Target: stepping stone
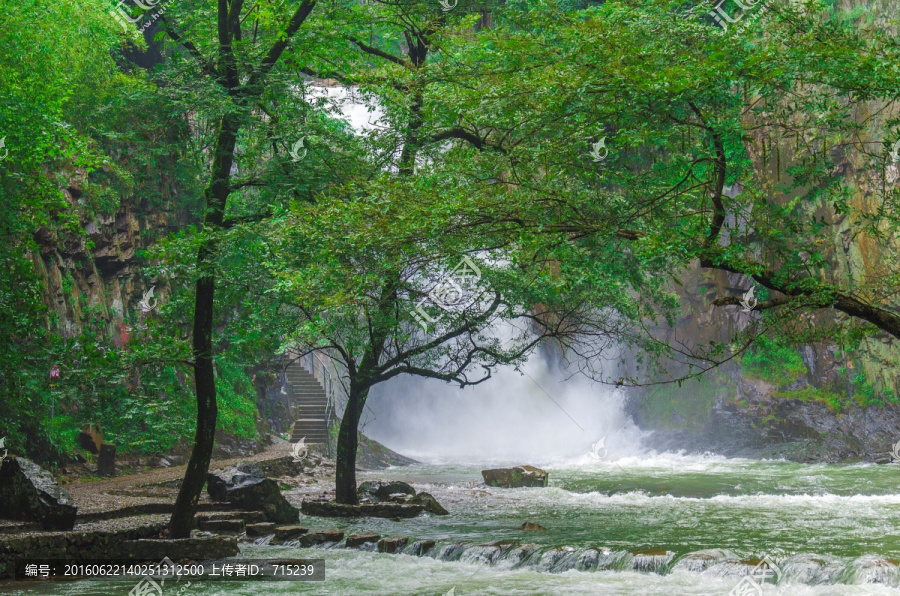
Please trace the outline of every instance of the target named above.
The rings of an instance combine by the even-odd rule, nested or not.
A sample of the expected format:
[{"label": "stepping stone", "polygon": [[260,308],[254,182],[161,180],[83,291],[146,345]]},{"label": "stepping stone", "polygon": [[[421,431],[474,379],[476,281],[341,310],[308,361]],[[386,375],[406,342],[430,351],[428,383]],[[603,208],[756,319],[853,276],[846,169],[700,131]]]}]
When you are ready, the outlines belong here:
[{"label": "stepping stone", "polygon": [[312,546],[328,542],[338,542],[343,539],[344,533],[337,530],[328,530],[330,531],[314,532],[301,536],[300,541],[300,547],[306,547]]},{"label": "stepping stone", "polygon": [[363,544],[378,541],[380,537],[378,534],[364,533],[362,534],[354,534],[347,537],[345,547],[350,548],[355,548],[360,546]]},{"label": "stepping stone", "polygon": [[203,521],[230,519],[242,519],[247,524],[266,522],[264,513],[259,511],[244,511],[236,510],[234,511],[217,511],[198,514],[196,517],[198,524]]},{"label": "stepping stone", "polygon": [[377,546],[378,552],[391,553],[399,552],[409,541],[409,537],[393,537],[391,538],[385,538],[378,541]]},{"label": "stepping stone", "polygon": [[302,535],[308,533],[308,528],[299,526],[279,526],[274,529],[275,538],[273,539],[277,542],[283,542],[297,539]]},{"label": "stepping stone", "polygon": [[203,520],[199,522],[199,529],[203,531],[213,532],[236,533],[242,533],[245,529],[245,522],[241,519],[220,519],[218,520]]},{"label": "stepping stone", "polygon": [[436,543],[435,540],[428,539],[428,540],[417,541],[412,544],[411,548],[412,554],[417,556],[421,556],[427,553],[430,549],[434,547]]},{"label": "stepping stone", "polygon": [[248,537],[260,537],[275,534],[276,528],[276,524],[268,522],[261,523],[255,523],[246,525],[246,532]]}]

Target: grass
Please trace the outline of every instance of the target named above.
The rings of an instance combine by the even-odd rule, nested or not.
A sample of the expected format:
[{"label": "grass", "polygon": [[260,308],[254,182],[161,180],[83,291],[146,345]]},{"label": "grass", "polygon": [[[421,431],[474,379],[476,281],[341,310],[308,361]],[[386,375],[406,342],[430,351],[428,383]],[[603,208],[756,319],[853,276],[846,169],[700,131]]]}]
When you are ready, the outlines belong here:
[{"label": "grass", "polygon": [[803,389],[792,391],[774,391],[772,396],[783,399],[798,399],[805,403],[812,401],[816,401],[825,404],[833,413],[839,413],[844,406],[840,395],[836,393],[823,389],[819,389],[812,387],[807,387]]}]

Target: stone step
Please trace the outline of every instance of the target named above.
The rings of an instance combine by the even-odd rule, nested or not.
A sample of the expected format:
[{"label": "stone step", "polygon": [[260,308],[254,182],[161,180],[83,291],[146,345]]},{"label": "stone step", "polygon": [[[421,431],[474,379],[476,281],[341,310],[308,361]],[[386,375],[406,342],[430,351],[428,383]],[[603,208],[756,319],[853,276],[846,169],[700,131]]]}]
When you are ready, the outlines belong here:
[{"label": "stone step", "polygon": [[212,520],[201,520],[199,523],[199,530],[204,531],[218,533],[242,533],[245,529],[245,523],[243,519],[216,519]]},{"label": "stone step", "polygon": [[295,443],[304,438],[304,443],[309,446],[323,444],[327,443],[327,434],[323,432],[322,433],[308,434],[302,432],[298,433],[295,433],[290,440]]}]

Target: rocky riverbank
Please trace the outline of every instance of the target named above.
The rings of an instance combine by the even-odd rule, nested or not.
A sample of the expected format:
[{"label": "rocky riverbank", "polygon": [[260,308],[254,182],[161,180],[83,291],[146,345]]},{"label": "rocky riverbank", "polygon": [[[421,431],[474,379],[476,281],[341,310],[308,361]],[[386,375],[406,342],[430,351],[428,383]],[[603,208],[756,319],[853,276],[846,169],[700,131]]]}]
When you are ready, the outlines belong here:
[{"label": "rocky riverbank", "polygon": [[855,403],[844,403],[838,408],[828,402],[808,398],[813,392],[807,387],[793,387],[781,391],[762,380],[740,377],[734,380],[733,392],[718,392],[711,394],[701,413],[689,420],[672,411],[666,424],[660,425],[660,416],[647,416],[646,403],[636,400],[629,403],[629,412],[643,429],[655,431],[646,445],[659,452],[683,450],[688,453],[711,452],[729,457],[778,458],[804,463],[832,463],[862,461],[889,464],[894,444],[900,441],[900,404],[889,402],[876,406],[865,406]]}]

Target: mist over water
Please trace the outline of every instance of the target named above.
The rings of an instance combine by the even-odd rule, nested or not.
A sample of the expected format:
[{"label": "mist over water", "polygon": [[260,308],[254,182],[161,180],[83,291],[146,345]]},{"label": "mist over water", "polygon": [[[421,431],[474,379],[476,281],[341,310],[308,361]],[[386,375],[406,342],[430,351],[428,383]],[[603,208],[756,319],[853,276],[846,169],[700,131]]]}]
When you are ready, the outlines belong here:
[{"label": "mist over water", "polygon": [[463,388],[436,380],[403,376],[377,386],[371,392],[363,419],[366,435],[405,455],[430,463],[477,462],[549,464],[566,462],[578,458],[587,458],[593,445],[605,436],[606,460],[643,454],[641,442],[643,434],[624,413],[622,392],[590,380],[579,374],[572,376],[548,364],[540,353],[534,353],[519,371],[509,368],[499,369],[491,379],[479,385]]}]

